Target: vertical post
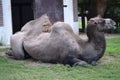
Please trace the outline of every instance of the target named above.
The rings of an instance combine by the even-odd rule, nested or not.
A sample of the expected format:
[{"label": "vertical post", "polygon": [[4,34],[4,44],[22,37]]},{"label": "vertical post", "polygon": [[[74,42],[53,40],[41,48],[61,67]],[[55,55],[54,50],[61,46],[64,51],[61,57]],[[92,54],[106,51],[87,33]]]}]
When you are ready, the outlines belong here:
[{"label": "vertical post", "polygon": [[0,0],[0,27],[3,26],[3,15],[2,4],[2,0]]},{"label": "vertical post", "polygon": [[[75,1],[71,0],[63,0],[64,10],[64,22],[65,22],[71,25],[74,32],[74,33],[78,34],[79,32],[77,19],[76,21],[74,17],[75,17],[74,14],[75,16],[74,11],[75,11],[77,10],[74,10],[75,6],[74,8],[75,3],[76,5],[78,4],[74,2],[78,0],[73,0]],[[78,12],[76,12],[76,13],[77,13]]]},{"label": "vertical post", "polygon": [[10,37],[12,34],[12,23],[11,10],[11,0],[2,0],[2,4],[3,16],[3,26],[5,27],[1,27],[0,30],[0,38],[1,42],[5,45],[9,45],[10,43]]},{"label": "vertical post", "polygon": [[81,13],[82,25],[82,31],[80,32],[84,32],[85,28],[85,22],[84,9],[83,5],[84,7],[84,5],[82,3],[81,8]]}]

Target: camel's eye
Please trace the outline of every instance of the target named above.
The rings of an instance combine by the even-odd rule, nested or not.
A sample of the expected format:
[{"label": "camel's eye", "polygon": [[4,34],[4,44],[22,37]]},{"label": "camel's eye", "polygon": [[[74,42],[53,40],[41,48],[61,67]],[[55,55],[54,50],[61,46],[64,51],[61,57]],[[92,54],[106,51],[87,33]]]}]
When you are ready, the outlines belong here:
[{"label": "camel's eye", "polygon": [[98,23],[105,24],[105,20],[104,19],[100,19],[98,22]]},{"label": "camel's eye", "polygon": [[95,24],[96,26],[97,22],[94,20],[90,20],[89,19],[88,24],[90,23],[91,24]]},{"label": "camel's eye", "polygon": [[93,20],[92,19],[93,24],[97,25],[98,24],[97,21]]}]

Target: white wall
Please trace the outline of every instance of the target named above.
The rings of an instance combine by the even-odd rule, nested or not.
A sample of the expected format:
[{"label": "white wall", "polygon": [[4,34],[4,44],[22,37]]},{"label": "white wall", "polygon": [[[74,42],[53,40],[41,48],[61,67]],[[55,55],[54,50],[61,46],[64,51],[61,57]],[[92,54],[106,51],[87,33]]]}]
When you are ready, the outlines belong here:
[{"label": "white wall", "polygon": [[63,0],[63,5],[67,5],[67,7],[64,7],[64,22],[65,22],[71,25],[74,32],[77,34],[79,33],[78,22],[74,22],[74,18],[73,13],[74,15],[73,8],[73,0]]},{"label": "white wall", "polygon": [[12,25],[11,12],[11,0],[2,0],[3,16],[3,26],[0,26],[0,41],[5,45],[9,45],[10,43],[10,37],[12,34]]}]

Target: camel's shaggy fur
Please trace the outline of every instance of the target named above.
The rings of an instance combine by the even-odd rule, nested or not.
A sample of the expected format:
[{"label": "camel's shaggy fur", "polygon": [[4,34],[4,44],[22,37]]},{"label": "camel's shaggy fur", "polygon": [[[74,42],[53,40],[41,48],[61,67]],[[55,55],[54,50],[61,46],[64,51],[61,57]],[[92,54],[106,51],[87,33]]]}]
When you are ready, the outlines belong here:
[{"label": "camel's shaggy fur", "polygon": [[30,57],[44,62],[68,64],[72,66],[75,65],[86,66],[87,64],[88,63],[94,65],[96,65],[96,63],[103,55],[105,51],[106,46],[104,34],[102,31],[105,29],[112,28],[115,24],[115,22],[113,20],[109,19],[105,19],[97,17],[96,18],[92,18],[88,21],[87,30],[88,41],[85,41],[79,38],[79,36],[75,34],[74,33],[70,25],[66,23],[62,22],[57,22],[52,25],[51,24],[48,17],[45,15],[42,16],[42,17],[36,20],[31,21],[26,24],[21,30],[13,35],[12,34],[11,40],[11,44],[12,52],[6,54],[11,55],[16,59],[25,59],[27,55],[28,56],[31,56]]}]

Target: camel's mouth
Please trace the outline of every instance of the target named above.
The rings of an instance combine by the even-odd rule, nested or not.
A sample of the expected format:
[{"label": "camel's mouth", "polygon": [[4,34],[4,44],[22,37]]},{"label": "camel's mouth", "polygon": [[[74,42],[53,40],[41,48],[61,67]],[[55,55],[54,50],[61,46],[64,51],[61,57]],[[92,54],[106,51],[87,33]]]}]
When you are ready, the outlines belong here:
[{"label": "camel's mouth", "polygon": [[104,19],[105,21],[105,25],[104,29],[106,30],[107,29],[116,29],[115,24],[116,26],[116,22],[111,19]]}]

